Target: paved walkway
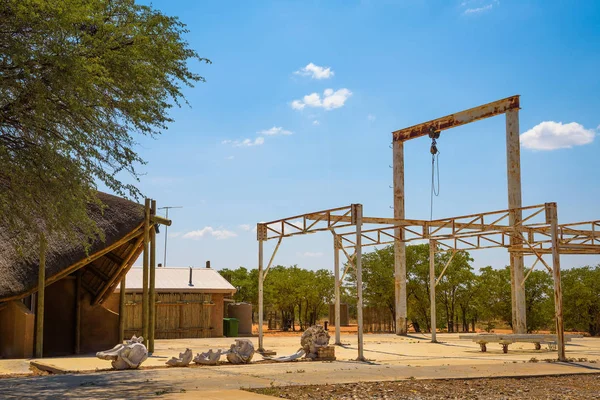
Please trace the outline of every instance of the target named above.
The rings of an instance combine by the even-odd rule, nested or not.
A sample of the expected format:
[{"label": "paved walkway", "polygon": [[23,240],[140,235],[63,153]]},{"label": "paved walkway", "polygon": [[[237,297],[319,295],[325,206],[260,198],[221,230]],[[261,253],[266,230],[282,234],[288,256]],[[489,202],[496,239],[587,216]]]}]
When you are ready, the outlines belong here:
[{"label": "paved walkway", "polygon": [[[74,357],[41,360],[76,373],[35,377],[19,377],[0,379],[0,392],[4,398],[48,398],[67,397],[90,398],[142,398],[162,396],[166,398],[190,398],[208,393],[216,398],[251,398],[244,393],[239,393],[237,389],[289,385],[318,384],[409,379],[431,379],[585,373],[600,373],[600,339],[585,338],[573,340],[567,347],[567,356],[582,360],[571,363],[549,363],[541,360],[556,358],[556,353],[545,349],[537,351],[529,344],[511,346],[508,354],[503,354],[500,346],[489,346],[488,353],[481,353],[476,343],[458,340],[457,335],[440,335],[441,344],[429,344],[425,336],[400,337],[393,335],[365,335],[365,356],[372,361],[365,363],[353,361],[357,354],[353,336],[343,336],[342,341],[350,344],[336,349],[337,361],[333,362],[254,363],[250,365],[193,366],[186,368],[155,368],[168,358],[190,346],[196,352],[218,347],[225,348],[233,341],[226,339],[158,340],[155,355],[141,370],[82,373],[98,366],[106,368],[109,362],[88,357]],[[297,350],[299,338],[267,338],[264,346],[278,351],[278,355],[290,354]],[[0,360],[1,366],[9,360]]]}]

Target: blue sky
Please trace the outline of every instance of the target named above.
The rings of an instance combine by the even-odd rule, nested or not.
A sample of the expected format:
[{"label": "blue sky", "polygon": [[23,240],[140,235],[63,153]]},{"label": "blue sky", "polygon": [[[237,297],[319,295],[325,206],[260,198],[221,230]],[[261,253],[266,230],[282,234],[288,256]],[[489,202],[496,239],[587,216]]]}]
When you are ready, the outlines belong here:
[{"label": "blue sky", "polygon": [[[523,205],[557,201],[560,222],[600,219],[598,170],[600,107],[600,4],[595,1],[562,2],[548,1],[324,1],[254,2],[157,0],[152,5],[169,15],[178,16],[191,30],[186,38],[201,56],[212,59],[212,66],[191,62],[191,67],[208,81],[184,92],[191,106],[171,110],[175,122],[157,140],[141,139],[139,152],[148,162],[139,188],[161,206],[184,206],[169,213],[174,222],[169,231],[168,265],[173,266],[200,266],[209,259],[215,268],[257,267],[255,223],[353,203],[363,203],[365,216],[392,216],[391,131],[515,94],[521,94],[520,132],[530,132],[522,143]],[[507,208],[504,117],[499,117],[443,132],[438,144],[440,151],[441,194],[435,201],[434,218]],[[430,169],[429,139],[422,138],[405,144],[407,218],[429,219]],[[315,269],[332,267],[332,235],[324,233],[285,240],[274,263]],[[474,267],[507,265],[508,257],[505,251],[473,251]],[[600,263],[599,257],[563,256],[563,267]],[[157,255],[162,261],[162,244]]]}]

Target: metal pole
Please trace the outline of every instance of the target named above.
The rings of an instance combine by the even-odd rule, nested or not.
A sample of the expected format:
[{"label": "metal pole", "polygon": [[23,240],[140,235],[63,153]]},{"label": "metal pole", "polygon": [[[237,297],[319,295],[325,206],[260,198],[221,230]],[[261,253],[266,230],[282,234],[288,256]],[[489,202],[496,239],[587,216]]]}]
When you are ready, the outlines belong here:
[{"label": "metal pole", "polygon": [[259,238],[258,265],[258,273],[259,277],[258,286],[258,323],[259,347],[258,352],[264,352],[263,323],[263,306],[264,308],[263,299],[263,282],[264,278],[263,273],[263,240]]},{"label": "metal pole", "polygon": [[335,314],[335,345],[341,345],[341,337],[340,328],[341,318],[340,314],[341,310],[340,303],[340,267],[339,263],[340,249],[339,251],[340,243],[340,239],[337,234],[333,233],[334,243],[334,266],[335,286],[334,290],[335,298],[335,304],[334,308]]},{"label": "metal pole", "polygon": [[[164,246],[163,263],[162,267],[166,267],[167,265],[166,260],[167,262],[167,247],[168,231],[168,227],[169,226],[165,225],[165,235]],[[168,206],[159,208],[157,209],[161,210],[163,209],[167,211],[166,212],[165,218],[168,219],[169,211],[169,209],[178,208],[184,208],[181,206]]]},{"label": "metal pole", "polygon": [[40,234],[40,239],[38,279],[37,306],[36,304],[36,348],[35,354],[36,358],[43,358],[43,344],[44,322],[45,281],[46,255],[46,239],[44,234]]},{"label": "metal pole", "polygon": [[119,316],[119,343],[123,343],[124,339],[125,323],[125,305],[126,297],[125,293],[126,287],[126,277],[124,274],[120,284],[120,293]]},{"label": "metal pole", "polygon": [[142,304],[142,335],[146,344],[148,344],[149,310],[149,280],[148,282],[149,274],[149,251],[148,253],[150,222],[150,198],[145,198],[145,214],[143,240],[143,281]]},{"label": "metal pole", "polygon": [[[518,109],[514,109],[506,112],[506,140],[507,162],[508,202],[509,209],[522,208],[521,182],[520,159],[520,141],[519,116]],[[511,286],[513,331],[516,333],[526,333],[526,308],[525,289],[521,284],[524,278],[524,264],[522,254],[516,252],[510,254]],[[522,214],[521,210],[510,211],[509,218],[509,225],[513,226],[522,219]],[[511,245],[514,246],[522,245],[521,241],[515,236],[511,236]]]},{"label": "metal pole", "polygon": [[[407,303],[406,280],[406,251],[405,244],[402,240],[403,236],[403,230],[399,227],[395,229],[394,252],[394,281],[395,293],[396,335],[407,335]],[[405,211],[404,174],[404,164],[403,141],[393,141],[393,175],[394,197],[394,219],[405,219]]]},{"label": "metal pole", "polygon": [[431,343],[437,343],[436,334],[437,327],[436,304],[436,294],[435,290],[436,286],[435,262],[436,244],[436,240],[430,240],[429,243],[430,250],[429,261],[429,269],[430,291],[430,296],[431,328]]},{"label": "metal pole", "polygon": [[[156,305],[155,296],[155,286],[156,264],[156,231],[155,226],[150,226],[150,265],[149,288],[149,344],[148,351],[153,354],[154,350],[155,326],[156,323],[155,318]],[[156,200],[151,200],[151,215],[156,215]]]},{"label": "metal pole", "polygon": [[355,262],[357,273],[357,312],[358,334],[358,361],[365,361],[363,350],[363,298],[362,265],[362,219],[362,204],[356,204],[353,206],[354,210],[356,227],[356,239]]},{"label": "metal pole", "polygon": [[552,254],[553,264],[554,294],[556,325],[558,356],[558,361],[566,361],[564,335],[563,313],[562,304],[561,274],[560,269],[560,251],[557,209],[556,203],[549,203],[547,209],[549,212],[551,227]]}]

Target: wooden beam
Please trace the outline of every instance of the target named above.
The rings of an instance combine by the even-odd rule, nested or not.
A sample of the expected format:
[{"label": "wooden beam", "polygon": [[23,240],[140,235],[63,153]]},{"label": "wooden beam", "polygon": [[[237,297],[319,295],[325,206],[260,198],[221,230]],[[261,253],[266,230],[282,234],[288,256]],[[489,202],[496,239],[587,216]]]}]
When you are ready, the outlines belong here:
[{"label": "wooden beam", "polygon": [[123,274],[127,271],[129,264],[135,262],[135,261],[143,249],[142,244],[144,235],[141,232],[138,236],[132,248],[129,252],[123,264],[119,268],[112,276],[108,283],[98,292],[94,299],[93,304],[98,304],[104,300],[105,294],[110,292],[110,291],[122,278]]},{"label": "wooden beam", "polygon": [[424,136],[428,136],[431,130],[440,131],[456,127],[484,119],[503,114],[510,110],[515,110],[520,108],[519,95],[515,95],[507,98],[462,111],[396,131],[392,133],[394,141],[405,141]]},{"label": "wooden beam", "polygon": [[80,347],[81,339],[81,305],[82,283],[82,271],[81,269],[76,272],[76,282],[75,305],[75,315],[76,319],[75,324],[75,354],[80,354],[81,345]]},{"label": "wooden beam", "polygon": [[124,275],[121,280],[120,287],[120,292],[119,315],[119,343],[123,343],[124,339],[125,325],[125,304],[126,298],[125,294],[126,288],[126,278]]},{"label": "wooden beam", "polygon": [[36,335],[35,354],[36,358],[43,358],[43,346],[44,324],[44,314],[45,292],[45,280],[46,258],[46,251],[47,245],[45,236],[42,232],[39,236],[39,257],[37,302],[36,307]]},{"label": "wooden beam", "polygon": [[167,226],[171,226],[172,222],[172,221],[168,219],[154,214],[154,215],[151,216],[150,220],[152,224],[159,224]]},{"label": "wooden beam", "polygon": [[[155,327],[156,324],[155,317],[156,306],[155,287],[156,254],[156,229],[152,228],[150,231],[150,260],[149,293],[149,343],[148,351],[152,354],[154,351]],[[156,216],[156,200],[151,200],[151,218]]]},{"label": "wooden beam", "polygon": [[110,279],[110,277],[100,270],[97,266],[92,263],[90,263],[86,268],[95,275],[99,278],[105,282],[108,282]]},{"label": "wooden beam", "polygon": [[145,198],[145,215],[143,241],[143,273],[142,286],[143,290],[142,295],[143,300],[142,309],[142,335],[146,345],[148,344],[149,324],[149,289],[148,291],[149,283],[149,251],[148,251],[150,236],[149,237],[150,225],[150,214],[151,202],[149,198]]},{"label": "wooden beam", "polygon": [[117,255],[111,252],[110,252],[103,254],[103,257],[105,257],[112,261],[113,262],[118,265],[120,265],[123,263],[123,259]]}]

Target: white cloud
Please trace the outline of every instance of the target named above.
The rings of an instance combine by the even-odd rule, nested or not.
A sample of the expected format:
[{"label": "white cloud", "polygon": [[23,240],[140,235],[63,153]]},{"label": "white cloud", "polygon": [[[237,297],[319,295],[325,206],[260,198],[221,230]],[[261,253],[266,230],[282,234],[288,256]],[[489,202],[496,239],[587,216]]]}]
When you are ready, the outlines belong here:
[{"label": "white cloud", "polygon": [[262,137],[257,137],[256,139],[252,140],[251,139],[237,140],[231,141],[233,140],[223,140],[221,143],[225,145],[230,144],[235,147],[247,147],[256,146],[264,144],[264,138]]},{"label": "white cloud", "polygon": [[242,224],[238,226],[240,227],[239,228],[245,231],[250,231],[251,228],[249,224]]},{"label": "white cloud", "polygon": [[232,155],[225,158],[228,160],[233,160],[234,158],[234,156]]},{"label": "white cloud", "polygon": [[293,133],[292,131],[286,130],[281,127],[278,127],[274,126],[271,128],[266,130],[262,130],[256,133],[269,136],[280,135],[292,135]]},{"label": "white cloud", "polygon": [[330,110],[342,107],[352,94],[350,90],[343,88],[336,91],[330,88],[324,90],[322,98],[318,93],[313,93],[304,96],[302,100],[296,100],[292,101],[291,106],[293,109],[302,110],[306,107],[321,108],[326,110]]},{"label": "white cloud", "polygon": [[230,231],[223,229],[215,229],[209,226],[208,226],[199,230],[191,231],[186,233],[181,237],[188,239],[198,240],[206,236],[210,236],[214,237],[218,240],[229,239],[238,236],[235,232]]},{"label": "white cloud", "polygon": [[334,71],[329,67],[324,67],[315,65],[312,62],[307,65],[299,70],[294,72],[295,74],[303,76],[311,76],[312,79],[328,79],[334,76]]},{"label": "white cloud", "polygon": [[367,119],[370,121],[374,121],[376,120],[376,116],[372,114],[368,114]]},{"label": "white cloud", "polygon": [[548,121],[544,121],[526,132],[520,135],[520,141],[522,146],[529,149],[538,150],[554,150],[564,148],[569,148],[576,146],[592,143],[596,134],[593,129],[586,129],[580,124],[573,122],[565,124],[561,122]]},{"label": "white cloud", "polygon": [[305,252],[303,253],[298,253],[296,254],[302,257],[307,257],[311,258],[322,257],[324,253],[320,252]]},{"label": "white cloud", "polygon": [[489,10],[493,8],[493,4],[489,4],[484,6],[475,8],[469,8],[464,11],[464,14],[468,14],[466,15],[473,14],[478,14]]},{"label": "white cloud", "polygon": [[317,120],[315,120],[311,123],[314,125],[320,125],[320,122]]}]

